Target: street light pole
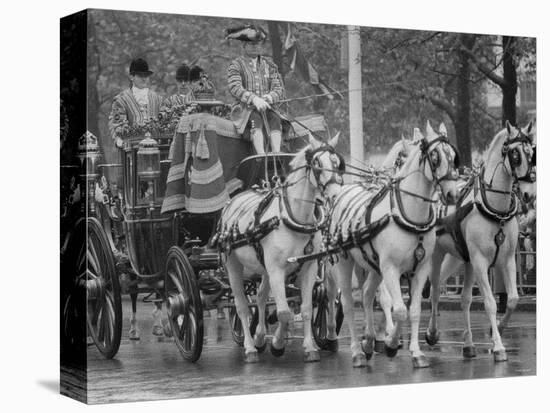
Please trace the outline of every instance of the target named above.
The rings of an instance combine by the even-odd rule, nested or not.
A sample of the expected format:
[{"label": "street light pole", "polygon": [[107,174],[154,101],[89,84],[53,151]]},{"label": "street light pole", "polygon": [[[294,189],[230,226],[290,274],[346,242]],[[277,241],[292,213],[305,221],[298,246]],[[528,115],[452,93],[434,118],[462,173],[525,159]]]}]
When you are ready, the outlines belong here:
[{"label": "street light pole", "polygon": [[350,131],[350,164],[361,167],[364,162],[363,129],[362,85],[361,72],[361,51],[360,26],[348,26],[348,62],[349,72],[348,76],[349,90],[349,109]]}]

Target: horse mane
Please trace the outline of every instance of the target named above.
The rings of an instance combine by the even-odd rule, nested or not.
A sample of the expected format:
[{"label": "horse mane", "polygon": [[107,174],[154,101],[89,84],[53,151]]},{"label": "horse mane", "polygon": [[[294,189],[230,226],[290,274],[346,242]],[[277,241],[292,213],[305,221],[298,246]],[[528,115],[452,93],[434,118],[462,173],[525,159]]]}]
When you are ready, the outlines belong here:
[{"label": "horse mane", "polygon": [[403,142],[400,140],[393,145],[388,153],[384,159],[382,166],[384,168],[388,168],[393,167],[397,157],[398,156],[400,151],[405,149],[403,146]]},{"label": "horse mane", "polygon": [[484,152],[482,157],[485,162],[488,160],[488,155],[492,153],[497,145],[503,145],[502,141],[508,137],[506,128],[504,128],[496,134],[490,143],[488,147]]},{"label": "horse mane", "polygon": [[400,170],[396,172],[396,177],[401,177],[404,175],[405,171],[410,164],[411,164],[413,160],[413,159],[417,157],[415,155],[421,151],[420,146],[421,145],[411,144],[411,150],[410,150],[406,159],[403,165]]}]

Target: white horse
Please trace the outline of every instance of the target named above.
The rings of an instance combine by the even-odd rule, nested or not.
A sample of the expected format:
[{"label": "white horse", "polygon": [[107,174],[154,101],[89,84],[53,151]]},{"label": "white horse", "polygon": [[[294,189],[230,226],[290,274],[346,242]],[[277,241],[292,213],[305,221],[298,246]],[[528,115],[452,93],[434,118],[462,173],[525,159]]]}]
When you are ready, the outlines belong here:
[{"label": "white horse", "polygon": [[[400,140],[394,144],[386,156],[381,166],[382,170],[393,176],[400,170],[414,145],[419,144],[423,137],[419,129],[414,127],[412,139],[407,139],[402,135]],[[392,309],[392,302],[390,294],[383,280],[379,285],[377,297],[381,308],[384,314],[384,329],[386,336],[389,336],[394,328],[391,311]],[[367,316],[366,307],[365,303],[367,302],[365,282],[370,273],[356,264],[354,268],[354,273],[358,281],[358,285],[362,287],[362,300],[365,313],[365,319]],[[439,128],[439,135],[447,136],[447,130],[443,122]],[[377,337],[375,341],[375,347],[383,345],[385,337]]]},{"label": "white horse", "polygon": [[344,312],[351,334],[351,344],[353,367],[366,366],[366,358],[354,328],[353,305],[351,294],[351,277],[354,264],[372,271],[366,281],[366,342],[364,346],[368,358],[372,356],[375,338],[373,308],[373,302],[376,290],[383,278],[391,297],[396,323],[385,343],[388,356],[393,357],[397,352],[401,330],[407,318],[407,310],[401,294],[400,283],[401,274],[414,271],[410,317],[412,329],[410,349],[414,367],[425,367],[430,365],[418,345],[418,332],[420,316],[420,294],[431,268],[431,256],[435,243],[435,212],[432,206],[436,189],[440,188],[441,196],[451,203],[456,199],[456,153],[445,136],[435,134],[428,121],[427,137],[411,150],[407,159],[391,184],[378,191],[370,191],[361,184],[345,185],[335,199],[330,218],[329,234],[333,245],[338,245],[343,249],[332,268],[342,292],[342,301]]},{"label": "white horse", "polygon": [[290,164],[291,170],[284,184],[276,187],[267,194],[253,190],[246,191],[233,198],[223,210],[220,221],[220,245],[226,249],[225,266],[235,300],[236,309],[243,326],[249,326],[250,313],[243,288],[243,278],[248,274],[261,274],[263,278],[257,298],[259,323],[253,338],[248,327],[244,329],[245,362],[258,362],[258,349],[262,351],[266,344],[265,305],[270,288],[276,304],[278,324],[270,348],[273,355],[280,356],[284,353],[287,328],[292,317],[285,294],[285,282],[288,275],[298,271],[296,284],[300,287],[302,300],[301,309],[304,326],[304,349],[305,361],[316,361],[320,359],[318,349],[314,342],[311,328],[312,292],[317,270],[317,261],[309,261],[300,266],[287,262],[288,258],[300,253],[311,253],[314,247],[321,244],[319,221],[315,216],[315,202],[329,187],[342,185],[341,175],[345,166],[343,158],[334,151],[338,135],[323,145],[310,136],[308,146],[298,153]]},{"label": "white horse", "polygon": [[[448,277],[448,271],[440,272],[443,260],[448,253],[465,262],[464,287],[462,293],[462,307],[465,325],[463,355],[466,358],[476,357],[476,353],[472,337],[469,311],[472,300],[472,286],[476,280],[484,298],[484,305],[491,324],[494,361],[507,361],[505,348],[501,340],[501,332],[507,324],[518,302],[515,254],[518,237],[518,223],[515,216],[518,211],[518,201],[513,190],[514,183],[531,179],[533,151],[533,140],[531,124],[522,129],[515,128],[506,121],[506,127],[494,137],[485,156],[483,168],[465,189],[456,207],[449,207],[445,217],[438,228],[437,244],[432,259],[433,264],[432,291],[432,308],[430,321],[426,334],[426,340],[431,346],[439,340],[437,321],[440,282]],[[506,313],[498,326],[496,316],[496,305],[489,281],[489,271],[493,266],[496,276],[502,277],[508,297]]]}]

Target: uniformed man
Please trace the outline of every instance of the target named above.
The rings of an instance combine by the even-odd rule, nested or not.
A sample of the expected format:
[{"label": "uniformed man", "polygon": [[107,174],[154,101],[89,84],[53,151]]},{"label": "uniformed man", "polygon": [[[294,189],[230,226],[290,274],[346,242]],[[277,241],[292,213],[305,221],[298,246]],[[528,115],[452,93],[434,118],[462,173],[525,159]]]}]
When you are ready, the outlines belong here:
[{"label": "uniformed man", "polygon": [[[148,64],[144,59],[138,58],[130,62],[129,73],[130,87],[119,94],[114,99],[109,119],[109,129],[116,146],[120,148],[123,146],[123,136],[128,132],[131,127],[142,126],[151,119],[157,119],[162,99],[159,95],[150,89],[150,77],[153,73],[149,68]],[[131,293],[132,305],[132,314],[130,318],[130,325],[129,338],[132,340],[140,340],[140,332],[136,315],[137,309],[137,293]],[[155,303],[153,314],[153,335],[162,336],[164,332],[162,321],[161,303]]]},{"label": "uniformed man", "polygon": [[113,139],[118,147],[122,147],[123,142],[122,137],[129,127],[144,125],[150,118],[157,119],[162,99],[161,97],[149,88],[150,84],[150,77],[153,73],[149,68],[148,64],[144,59],[138,58],[131,62],[129,69],[129,73],[130,87],[119,94],[114,99],[109,119],[109,128]]},{"label": "uniformed man", "polygon": [[272,152],[280,152],[281,142],[281,119],[273,110],[284,95],[284,87],[277,67],[273,61],[262,55],[267,34],[262,28],[251,25],[247,25],[226,30],[226,39],[234,39],[243,42],[244,56],[233,60],[228,69],[227,74],[230,94],[238,100],[231,111],[231,118],[238,133],[242,134],[246,138],[250,138],[257,153],[261,154],[265,153],[264,144],[264,128],[269,134],[269,140]]},{"label": "uniformed man", "polygon": [[166,98],[163,102],[161,108],[161,112],[168,112],[177,111],[184,108],[193,100],[190,84],[190,68],[185,64],[181,64],[176,71],[176,81],[177,89],[176,93]]}]

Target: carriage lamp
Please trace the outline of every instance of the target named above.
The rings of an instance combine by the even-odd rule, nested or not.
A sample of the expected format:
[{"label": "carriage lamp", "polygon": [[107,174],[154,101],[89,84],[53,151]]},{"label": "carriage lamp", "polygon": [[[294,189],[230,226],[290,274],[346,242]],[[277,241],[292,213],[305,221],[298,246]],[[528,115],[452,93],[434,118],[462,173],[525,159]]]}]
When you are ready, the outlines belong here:
[{"label": "carriage lamp", "polygon": [[137,153],[137,172],[139,184],[140,198],[140,202],[152,204],[157,196],[158,181],[161,173],[160,168],[160,151],[157,141],[151,137],[151,133],[147,132],[144,139],[140,141]]},{"label": "carriage lamp", "polygon": [[87,209],[91,213],[95,212],[94,193],[95,195],[95,184],[99,176],[97,169],[101,154],[98,142],[98,138],[87,130],[79,139],[77,156],[80,161],[80,172],[81,182],[85,182],[86,187],[87,203],[83,205],[83,210]]}]

